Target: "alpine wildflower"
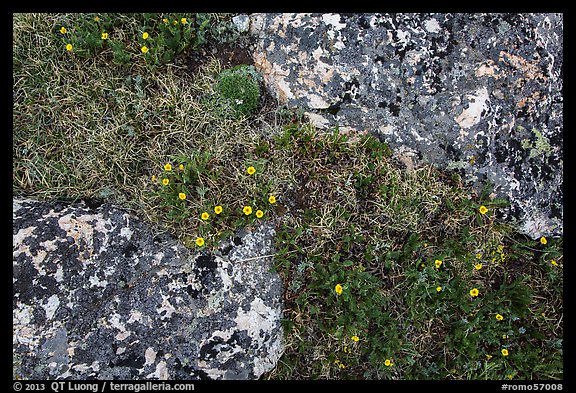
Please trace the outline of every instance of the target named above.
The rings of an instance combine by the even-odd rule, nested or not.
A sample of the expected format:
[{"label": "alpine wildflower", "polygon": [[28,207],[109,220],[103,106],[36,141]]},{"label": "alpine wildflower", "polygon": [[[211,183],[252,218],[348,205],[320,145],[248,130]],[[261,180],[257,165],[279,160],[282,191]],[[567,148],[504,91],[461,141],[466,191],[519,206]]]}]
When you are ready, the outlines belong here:
[{"label": "alpine wildflower", "polygon": [[477,297],[479,294],[479,290],[476,288],[474,288],[469,292],[470,296],[475,297]]},{"label": "alpine wildflower", "polygon": [[440,260],[435,260],[435,266],[437,269],[441,267],[439,266],[441,266],[443,262]]},{"label": "alpine wildflower", "polygon": [[169,180],[168,178],[164,178],[162,181],[163,185],[166,186],[169,184]]},{"label": "alpine wildflower", "polygon": [[442,291],[442,287],[441,286],[437,286],[436,289],[437,292],[441,292]]},{"label": "alpine wildflower", "polygon": [[66,46],[66,50],[68,51],[72,51],[73,47],[72,44],[68,43]]},{"label": "alpine wildflower", "polygon": [[252,208],[249,206],[245,206],[243,209],[243,213],[246,215],[250,215],[252,212]]},{"label": "alpine wildflower", "polygon": [[184,170],[184,166],[185,165],[181,164],[180,163],[179,168],[180,171]]},{"label": "alpine wildflower", "polygon": [[254,174],[256,171],[256,169],[252,166],[251,166],[247,168],[247,173],[250,175]]},{"label": "alpine wildflower", "polygon": [[214,211],[216,215],[217,213],[217,215],[221,213],[223,209],[222,206],[218,205],[214,207]]},{"label": "alpine wildflower", "polygon": [[168,19],[166,18],[164,18],[162,19],[163,23],[167,23],[168,21]]},{"label": "alpine wildflower", "polygon": [[99,22],[100,20],[100,19],[97,15],[94,19],[94,21]]},{"label": "alpine wildflower", "polygon": [[500,313],[496,314],[495,318],[500,321],[504,319],[504,317],[500,314],[498,314]]},{"label": "alpine wildflower", "polygon": [[172,168],[171,164],[168,163],[164,165],[164,170],[168,172],[173,170],[172,169]]},{"label": "alpine wildflower", "polygon": [[103,40],[107,40],[108,38],[108,33],[104,32],[101,34],[101,39]]},{"label": "alpine wildflower", "polygon": [[477,264],[473,267],[477,270],[478,270],[482,269],[483,265],[480,263]]},{"label": "alpine wildflower", "polygon": [[359,341],[359,337],[357,335],[353,335],[351,338],[352,341],[357,342]]},{"label": "alpine wildflower", "polygon": [[269,203],[272,204],[276,203],[276,199],[275,196],[271,195],[268,199]]},{"label": "alpine wildflower", "polygon": [[181,18],[181,23],[184,24],[182,25],[187,24],[187,18]]},{"label": "alpine wildflower", "polygon": [[343,290],[343,288],[340,284],[336,284],[335,289],[335,291],[337,295],[341,295]]},{"label": "alpine wildflower", "polygon": [[184,200],[186,199],[186,194],[181,192],[179,194],[179,199]]},{"label": "alpine wildflower", "polygon": [[544,245],[548,244],[547,243],[547,239],[545,237],[541,237],[540,239],[540,243]]},{"label": "alpine wildflower", "polygon": [[157,178],[156,175],[152,175],[151,177],[151,181],[154,182],[155,182]]},{"label": "alpine wildflower", "polygon": [[144,40],[148,39],[149,35],[147,32],[143,32],[142,37]]},{"label": "alpine wildflower", "polygon": [[201,219],[205,221],[209,219],[209,213],[205,212],[204,211],[201,215]]},{"label": "alpine wildflower", "polygon": [[257,210],[256,213],[256,217],[258,218],[262,218],[264,214],[262,210]]},{"label": "alpine wildflower", "polygon": [[388,367],[391,367],[393,364],[391,360],[390,359],[386,359],[384,362],[384,365]]},{"label": "alpine wildflower", "polygon": [[203,246],[205,242],[203,238],[202,237],[198,237],[195,242],[197,246],[201,247],[202,246]]},{"label": "alpine wildflower", "polygon": [[60,30],[59,30],[61,34],[66,34],[67,32],[67,30],[63,25]]},{"label": "alpine wildflower", "polygon": [[504,348],[504,349],[501,350],[501,352],[503,356],[507,356],[509,355],[509,351],[508,350]]},{"label": "alpine wildflower", "polygon": [[149,49],[145,46],[142,46],[141,48],[141,52],[145,54],[148,53]]},{"label": "alpine wildflower", "polygon": [[482,215],[486,214],[488,210],[483,204],[481,207],[480,205],[479,211]]},{"label": "alpine wildflower", "polygon": [[553,259],[551,259],[550,262],[553,266],[558,266],[558,263]]}]

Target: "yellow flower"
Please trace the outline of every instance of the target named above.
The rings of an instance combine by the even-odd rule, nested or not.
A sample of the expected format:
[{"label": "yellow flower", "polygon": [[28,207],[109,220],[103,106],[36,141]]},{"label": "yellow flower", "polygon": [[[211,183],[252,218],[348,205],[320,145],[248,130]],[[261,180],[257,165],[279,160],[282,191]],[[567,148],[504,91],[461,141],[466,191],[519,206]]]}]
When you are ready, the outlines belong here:
[{"label": "yellow flower", "polygon": [[146,46],[142,46],[141,50],[142,52],[142,53],[146,54],[149,50]]},{"label": "yellow flower", "polygon": [[142,34],[142,38],[145,40],[148,39],[149,35],[147,32],[145,32]]},{"label": "yellow flower", "polygon": [[215,214],[217,214],[217,215],[221,213],[223,209],[222,206],[218,205],[219,206],[215,206],[214,209]]},{"label": "yellow flower", "polygon": [[252,212],[252,208],[249,206],[245,206],[243,209],[244,214],[246,215],[250,215]]},{"label": "yellow flower", "polygon": [[182,170],[180,171],[184,170],[184,165],[182,164],[179,165],[179,170]]},{"label": "yellow flower", "polygon": [[335,287],[335,291],[337,295],[341,295],[343,290],[343,287],[339,284],[338,283]]},{"label": "yellow flower", "polygon": [[544,245],[548,244],[547,243],[547,239],[545,237],[541,237],[540,239],[540,243]]},{"label": "yellow flower", "polygon": [[164,165],[164,170],[167,171],[172,171],[172,167],[171,164],[168,163]]},{"label": "yellow flower", "polygon": [[168,21],[168,19],[166,18],[164,18],[162,19],[163,23],[167,23]]},{"label": "yellow flower", "polygon": [[272,204],[276,203],[276,199],[275,196],[270,196],[268,200],[270,204]]},{"label": "yellow flower", "polygon": [[507,349],[502,349],[501,352],[503,356],[508,356],[509,354],[509,353]]},{"label": "yellow flower", "polygon": [[256,213],[256,217],[259,218],[263,218],[261,217],[265,214],[260,210],[257,210]]},{"label": "yellow flower", "polygon": [[202,220],[208,220],[209,218],[209,214],[207,212],[203,212],[201,215]]},{"label": "yellow flower", "polygon": [[168,178],[164,178],[162,181],[163,185],[166,186],[169,184],[169,180]]},{"label": "yellow flower", "polygon": [[473,288],[469,293],[470,293],[470,296],[475,297],[479,295],[479,290],[477,288]]},{"label": "yellow flower", "polygon": [[484,215],[485,214],[487,213],[488,209],[484,206],[482,205],[481,207],[480,205],[479,212]]},{"label": "yellow flower", "polygon": [[72,43],[71,45],[70,43],[66,45],[66,50],[68,51],[72,51],[73,48]]},{"label": "yellow flower", "polygon": [[495,318],[500,321],[503,320],[504,317],[500,314],[498,314],[500,313],[496,314]]},{"label": "yellow flower", "polygon": [[179,199],[184,200],[186,199],[186,194],[184,193],[179,193]]},{"label": "yellow flower", "polygon": [[513,380],[513,376],[514,375],[511,374],[507,375],[507,378],[511,380],[512,378]]},{"label": "yellow flower", "polygon": [[553,259],[551,259],[550,262],[553,266],[558,266],[558,263]]},{"label": "yellow flower", "polygon": [[196,242],[196,245],[200,247],[204,245],[204,243],[205,243],[203,238],[202,237],[198,237],[195,242]]},{"label": "yellow flower", "polygon": [[443,287],[440,286],[436,287],[436,291],[439,292],[443,291],[442,290],[442,288]]},{"label": "yellow flower", "polygon": [[488,360],[492,358],[493,356],[489,354],[486,354],[486,356]]},{"label": "yellow flower", "polygon": [[247,168],[247,173],[250,175],[254,174],[256,171],[256,169],[252,166],[251,166]]},{"label": "yellow flower", "polygon": [[108,38],[108,33],[104,32],[103,32],[101,36],[102,41],[103,40],[107,40]]},{"label": "yellow flower", "polygon": [[177,25],[178,23],[177,19],[176,21],[175,19],[173,22],[173,25]]},{"label": "yellow flower", "polygon": [[503,334],[502,337],[503,339],[507,339],[509,337],[505,334]]},{"label": "yellow flower", "polygon": [[390,359],[386,359],[384,362],[385,366],[390,367],[393,365],[392,361]]},{"label": "yellow flower", "polygon": [[435,267],[438,268],[442,265],[443,262],[440,260],[435,260]]},{"label": "yellow flower", "polygon": [[151,180],[153,182],[155,182],[157,178],[156,175],[152,175]]},{"label": "yellow flower", "polygon": [[181,18],[181,23],[183,24],[187,24],[187,18]]},{"label": "yellow flower", "polygon": [[476,253],[478,254],[475,254],[476,259],[481,259],[482,258],[482,254],[480,253]]},{"label": "yellow flower", "polygon": [[477,264],[473,267],[477,270],[478,270],[482,269],[483,265],[480,263]]},{"label": "yellow flower", "polygon": [[67,30],[63,25],[60,30],[61,35],[62,34],[66,34],[67,32]]},{"label": "yellow flower", "polygon": [[354,334],[351,338],[354,342],[358,342],[359,341],[359,337],[355,335]]},{"label": "yellow flower", "polygon": [[97,22],[101,21],[99,20],[101,19],[97,16],[93,19]]}]

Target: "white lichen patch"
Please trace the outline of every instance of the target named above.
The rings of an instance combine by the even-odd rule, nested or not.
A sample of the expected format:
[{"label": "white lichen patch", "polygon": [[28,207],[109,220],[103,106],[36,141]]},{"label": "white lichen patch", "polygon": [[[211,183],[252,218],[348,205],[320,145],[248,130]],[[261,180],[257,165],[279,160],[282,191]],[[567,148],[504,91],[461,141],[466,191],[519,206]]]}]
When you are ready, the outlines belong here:
[{"label": "white lichen patch", "polygon": [[433,18],[429,19],[424,22],[424,29],[430,33],[438,33],[441,31],[441,27],[439,23],[436,19]]},{"label": "white lichen patch", "polygon": [[148,347],[146,350],[144,355],[145,359],[145,365],[153,365],[156,360],[157,351],[155,351],[152,347]]},{"label": "white lichen patch", "polygon": [[153,378],[160,380],[168,380],[170,376],[169,373],[166,362],[164,361],[160,361],[156,366],[156,368],[154,372],[147,375],[146,378],[150,379]]},{"label": "white lichen patch", "polygon": [[239,330],[246,330],[248,334],[253,340],[260,341],[261,337],[260,335],[261,331],[269,331],[273,330],[278,319],[278,310],[272,308],[266,305],[260,298],[256,297],[250,304],[250,309],[246,312],[239,310],[237,315],[234,320]]},{"label": "white lichen patch", "polygon": [[467,108],[463,110],[461,114],[456,117],[455,120],[459,125],[463,129],[469,128],[479,123],[481,119],[482,112],[487,108],[487,103],[489,100],[489,94],[487,88],[483,86],[476,90],[475,94],[466,95],[466,97],[470,102]]},{"label": "white lichen patch", "polygon": [[42,304],[42,308],[45,310],[46,314],[46,318],[49,320],[53,318],[55,313],[58,308],[60,304],[60,302],[59,297],[55,294],[48,298],[46,303]]}]

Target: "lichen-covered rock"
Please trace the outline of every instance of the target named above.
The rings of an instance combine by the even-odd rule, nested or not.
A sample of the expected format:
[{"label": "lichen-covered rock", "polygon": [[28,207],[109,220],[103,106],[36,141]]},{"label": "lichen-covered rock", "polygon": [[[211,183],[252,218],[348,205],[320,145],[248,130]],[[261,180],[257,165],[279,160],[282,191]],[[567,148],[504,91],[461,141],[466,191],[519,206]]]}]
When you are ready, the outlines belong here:
[{"label": "lichen-covered rock", "polygon": [[282,329],[280,325],[282,282],[272,270],[274,227],[262,225],[235,238],[212,254],[192,254],[174,239],[155,235],[139,220],[125,211],[105,204],[93,210],[82,204],[72,205],[26,200],[13,200],[13,334],[14,376],[28,379],[256,379],[274,367],[283,350]]},{"label": "lichen-covered rock", "polygon": [[559,14],[251,14],[250,33],[257,37],[253,57],[257,68],[281,103],[306,110],[311,121],[321,128],[337,126],[342,130],[370,131],[377,134],[393,148],[408,166],[424,162],[459,172],[465,180],[478,187],[490,182],[494,185],[495,196],[511,201],[510,209],[500,210],[503,217],[517,222],[519,229],[533,237],[563,234],[563,202],[563,116],[563,16]]}]

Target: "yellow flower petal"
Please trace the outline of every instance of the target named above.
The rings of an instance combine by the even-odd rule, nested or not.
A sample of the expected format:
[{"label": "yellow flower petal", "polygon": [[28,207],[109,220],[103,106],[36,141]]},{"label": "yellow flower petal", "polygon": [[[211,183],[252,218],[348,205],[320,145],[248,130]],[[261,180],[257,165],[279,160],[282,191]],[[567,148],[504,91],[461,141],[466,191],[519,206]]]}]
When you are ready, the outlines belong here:
[{"label": "yellow flower petal", "polygon": [[337,295],[341,295],[342,291],[343,291],[343,287],[339,284],[338,283],[335,287],[335,293],[336,291]]}]

